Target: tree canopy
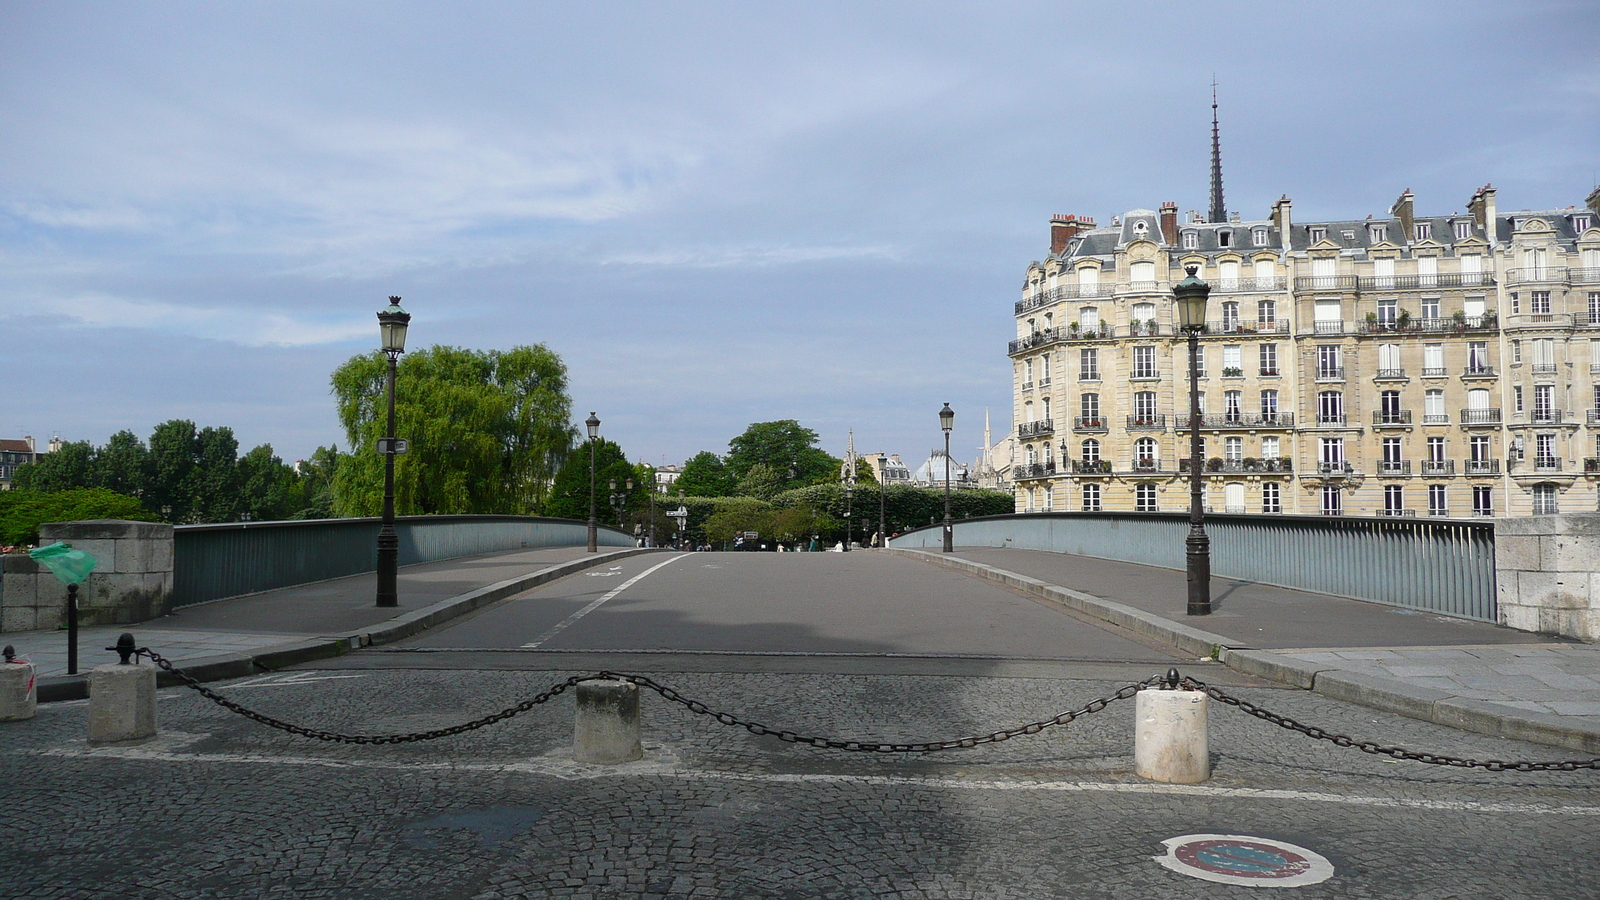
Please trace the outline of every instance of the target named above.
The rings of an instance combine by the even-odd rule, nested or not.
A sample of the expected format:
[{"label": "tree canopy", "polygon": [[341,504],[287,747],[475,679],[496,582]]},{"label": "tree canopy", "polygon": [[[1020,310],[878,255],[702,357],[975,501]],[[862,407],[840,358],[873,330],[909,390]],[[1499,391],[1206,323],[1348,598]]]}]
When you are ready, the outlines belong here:
[{"label": "tree canopy", "polygon": [[[619,445],[602,437],[593,441],[594,461],[594,494],[597,522],[630,531],[638,511],[647,506],[654,479],[653,470],[646,466],[629,463]],[[590,441],[575,448],[557,474],[545,514],[556,517],[584,520],[588,517],[590,498]],[[627,495],[621,520],[610,502],[612,481],[616,483],[616,493]],[[626,490],[627,479],[633,479],[633,490]]]},{"label": "tree canopy", "polygon": [[[396,385],[396,436],[409,442],[409,452],[395,458],[396,511],[402,514],[482,513],[540,514],[546,507],[550,482],[566,457],[573,440],[565,363],[542,344],[501,351],[480,351],[440,345],[406,354],[399,362]],[[387,358],[379,351],[350,358],[331,375],[340,420],[353,451],[341,460],[334,478],[334,510],[341,516],[375,515],[382,507],[384,459],[374,451],[387,426]]]},{"label": "tree canopy", "polygon": [[742,434],[730,440],[725,462],[729,474],[736,483],[744,479],[753,467],[759,464],[768,466],[783,478],[785,489],[838,479],[841,461],[817,447],[819,436],[814,430],[802,426],[796,419],[751,424]]},{"label": "tree canopy", "polygon": [[681,474],[674,484],[676,490],[688,496],[715,497],[732,495],[736,484],[728,473],[726,465],[718,455],[709,451],[702,451],[687,461]]}]

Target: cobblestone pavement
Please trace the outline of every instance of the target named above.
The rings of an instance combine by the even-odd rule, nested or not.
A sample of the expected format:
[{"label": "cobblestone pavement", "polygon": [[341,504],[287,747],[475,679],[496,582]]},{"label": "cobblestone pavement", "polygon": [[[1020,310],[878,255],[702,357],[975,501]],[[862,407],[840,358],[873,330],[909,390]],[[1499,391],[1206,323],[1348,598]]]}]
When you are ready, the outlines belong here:
[{"label": "cobblestone pavement", "polygon": [[[1233,833],[1286,840],[1323,854],[1336,866],[1331,880],[1293,891],[1304,897],[1600,897],[1600,772],[1492,774],[1395,761],[1315,742],[1228,709],[1212,707],[1213,781],[1192,788],[1151,784],[1131,774],[1133,700],[1063,728],[976,749],[910,756],[855,755],[797,747],[730,728],[645,696],[646,759],[612,769],[577,765],[570,760],[571,702],[568,696],[494,727],[430,743],[367,747],[316,743],[274,731],[227,712],[187,690],[161,692],[161,735],[137,747],[89,748],[83,743],[86,703],[51,704],[33,721],[0,724],[0,824],[9,846],[0,857],[0,882],[8,896],[35,898],[506,898],[1098,898],[1261,897],[1256,889],[1196,881],[1156,865],[1162,839],[1189,833]],[[1047,679],[853,675],[650,673],[686,694],[768,724],[839,736],[908,740],[987,732],[1074,708],[1121,685]],[[304,670],[223,684],[236,699],[303,724],[354,732],[398,732],[436,728],[511,705],[569,672]],[[1472,735],[1283,688],[1239,689],[1262,705],[1359,737],[1482,758],[1561,758],[1562,751]]]}]

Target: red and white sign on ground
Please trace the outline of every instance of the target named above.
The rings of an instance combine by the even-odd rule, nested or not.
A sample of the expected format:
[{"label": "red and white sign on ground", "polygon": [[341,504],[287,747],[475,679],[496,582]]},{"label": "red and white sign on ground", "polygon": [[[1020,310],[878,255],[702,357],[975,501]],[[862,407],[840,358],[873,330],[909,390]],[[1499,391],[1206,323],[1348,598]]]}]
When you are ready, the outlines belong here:
[{"label": "red and white sign on ground", "polygon": [[1308,849],[1284,842],[1243,835],[1192,834],[1165,839],[1166,855],[1155,857],[1158,863],[1176,872],[1212,882],[1261,887],[1298,887],[1320,883],[1333,875],[1335,869],[1327,859]]}]

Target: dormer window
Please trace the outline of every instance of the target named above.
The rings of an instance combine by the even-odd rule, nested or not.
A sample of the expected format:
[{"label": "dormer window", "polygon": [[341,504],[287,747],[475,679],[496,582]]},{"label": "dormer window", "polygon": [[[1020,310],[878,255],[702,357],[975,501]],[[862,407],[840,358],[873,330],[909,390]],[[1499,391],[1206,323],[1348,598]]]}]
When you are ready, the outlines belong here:
[{"label": "dormer window", "polygon": [[1369,240],[1373,244],[1385,242],[1388,238],[1386,224],[1373,224],[1369,226],[1370,233]]},{"label": "dormer window", "polygon": [[1254,246],[1263,247],[1267,245],[1269,236],[1268,228],[1263,227],[1258,227],[1253,229],[1252,233]]},{"label": "dormer window", "polygon": [[1320,242],[1327,239],[1327,231],[1325,227],[1321,226],[1310,226],[1308,229],[1308,238],[1311,243]]},{"label": "dormer window", "polygon": [[1425,222],[1419,222],[1415,224],[1415,241],[1420,241],[1431,240],[1431,223]]},{"label": "dormer window", "polygon": [[1142,236],[1147,233],[1148,229],[1147,223],[1141,220],[1134,224],[1133,231],[1138,235]]},{"label": "dormer window", "polygon": [[1455,236],[1456,240],[1464,240],[1472,237],[1472,225],[1471,221],[1455,221],[1454,226]]},{"label": "dormer window", "polygon": [[1580,214],[1572,216],[1572,222],[1575,234],[1581,234],[1589,229],[1592,224],[1592,219],[1590,215],[1586,214]]},{"label": "dormer window", "polygon": [[1232,246],[1232,233],[1228,231],[1219,231],[1218,236],[1219,246],[1224,248]]},{"label": "dormer window", "polygon": [[1198,234],[1194,231],[1186,231],[1182,233],[1182,249],[1196,249],[1198,245]]}]

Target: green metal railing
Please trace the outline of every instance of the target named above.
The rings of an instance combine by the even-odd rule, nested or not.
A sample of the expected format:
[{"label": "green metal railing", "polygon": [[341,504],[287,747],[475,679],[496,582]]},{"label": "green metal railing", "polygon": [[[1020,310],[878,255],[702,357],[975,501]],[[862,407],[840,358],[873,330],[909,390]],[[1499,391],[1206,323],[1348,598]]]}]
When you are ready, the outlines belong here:
[{"label": "green metal railing", "polygon": [[[1497,621],[1493,522],[1427,521],[1349,517],[1207,514],[1204,527],[1210,539],[1213,575],[1347,597],[1490,622]],[[1184,570],[1187,515],[1164,513],[1065,513],[1020,514],[961,520],[954,523],[956,545],[1042,550]],[[938,549],[943,545],[939,525],[904,534],[889,541],[892,547]]]},{"label": "green metal railing", "polygon": [[[174,530],[173,606],[177,607],[256,592],[374,571],[376,567],[376,538],[380,519],[364,518],[178,526]],[[402,566],[493,552],[530,548],[585,545],[586,523],[574,520],[516,516],[452,515],[401,517],[396,520]],[[597,537],[600,547],[633,547],[631,535],[602,526]]]}]

